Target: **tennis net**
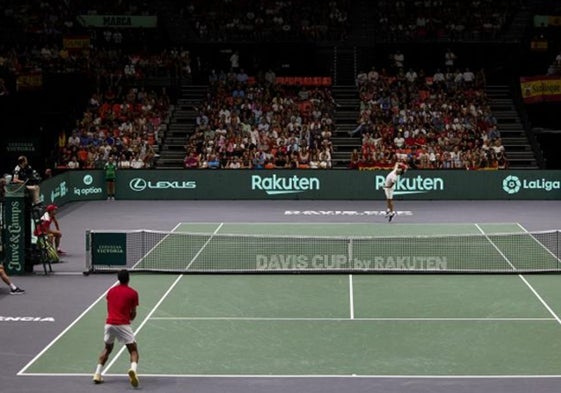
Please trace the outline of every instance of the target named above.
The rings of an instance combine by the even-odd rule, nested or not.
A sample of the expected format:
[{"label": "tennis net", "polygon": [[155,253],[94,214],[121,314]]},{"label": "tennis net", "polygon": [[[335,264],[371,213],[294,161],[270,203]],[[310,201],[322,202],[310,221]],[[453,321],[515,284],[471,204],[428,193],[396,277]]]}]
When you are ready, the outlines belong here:
[{"label": "tennis net", "polygon": [[409,236],[355,236],[343,237],[248,235],[233,234],[170,232],[145,230],[129,231],[95,231],[86,232],[87,272],[110,272],[124,268],[135,271],[181,273],[265,273],[304,272],[316,273],[331,272],[415,272],[516,273],[561,271],[561,240],[560,231],[550,231],[492,234]]}]

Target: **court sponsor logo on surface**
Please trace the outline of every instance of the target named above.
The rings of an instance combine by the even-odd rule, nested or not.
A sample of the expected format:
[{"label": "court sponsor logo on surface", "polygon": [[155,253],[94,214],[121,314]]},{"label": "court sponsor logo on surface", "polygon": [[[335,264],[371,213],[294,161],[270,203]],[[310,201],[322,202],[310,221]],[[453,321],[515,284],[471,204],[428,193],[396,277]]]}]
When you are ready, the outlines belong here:
[{"label": "court sponsor logo on surface", "polygon": [[522,179],[515,175],[509,175],[503,179],[502,185],[503,191],[509,194],[517,194],[520,190],[524,189],[537,190],[546,190],[544,191],[561,190],[561,182],[558,180],[552,181],[544,178],[538,179],[528,179],[524,178]]},{"label": "court sponsor logo on surface", "polygon": [[[284,215],[293,216],[386,216],[386,210],[360,210],[362,211],[354,210],[285,210]],[[398,216],[412,216],[414,212],[410,211],[405,211],[401,210],[396,212]]]},{"label": "court sponsor logo on surface", "polygon": [[443,256],[374,256],[368,259],[356,258],[341,254],[318,254],[314,255],[300,254],[258,254],[256,257],[256,270],[261,271],[268,271],[321,270],[341,270],[345,271],[349,270],[368,271],[434,271],[447,270],[447,257]]},{"label": "court sponsor logo on surface", "polygon": [[53,322],[56,320],[52,317],[48,317],[26,316],[1,316],[0,314],[0,323],[5,322]]}]

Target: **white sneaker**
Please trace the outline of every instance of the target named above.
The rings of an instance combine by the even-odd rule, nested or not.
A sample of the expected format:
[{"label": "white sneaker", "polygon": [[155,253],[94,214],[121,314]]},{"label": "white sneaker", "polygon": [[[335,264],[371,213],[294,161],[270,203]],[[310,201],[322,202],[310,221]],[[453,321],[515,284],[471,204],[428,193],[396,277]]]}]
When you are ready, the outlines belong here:
[{"label": "white sneaker", "polygon": [[129,369],[128,373],[130,382],[133,387],[138,387],[139,383],[138,377],[136,371],[132,369]]},{"label": "white sneaker", "polygon": [[101,374],[94,374],[93,376],[93,380],[94,384],[101,384],[103,382],[103,378],[102,378]]}]

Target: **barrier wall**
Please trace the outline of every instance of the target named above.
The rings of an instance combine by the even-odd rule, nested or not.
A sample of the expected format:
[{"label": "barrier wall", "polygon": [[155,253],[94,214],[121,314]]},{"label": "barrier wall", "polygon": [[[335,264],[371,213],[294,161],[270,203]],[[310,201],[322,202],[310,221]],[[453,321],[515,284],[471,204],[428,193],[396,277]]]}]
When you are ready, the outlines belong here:
[{"label": "barrier wall", "polygon": [[76,201],[97,200],[106,198],[106,189],[103,170],[95,170],[93,171],[68,171],[62,174],[43,181],[40,185],[41,195],[43,202],[47,204],[54,203],[60,206],[66,203]]},{"label": "barrier wall", "polygon": [[[384,200],[383,185],[387,171],[307,170],[122,170],[117,173],[116,199],[144,200],[245,199],[259,200],[266,199]],[[561,171],[528,170],[524,171],[452,171],[436,170],[415,171],[411,170],[401,177],[394,193],[395,199],[434,200],[506,200],[510,199],[527,200],[561,199]],[[68,202],[105,199],[106,195],[103,170],[88,171],[69,171],[41,183],[42,199],[47,203],[64,204]]]}]

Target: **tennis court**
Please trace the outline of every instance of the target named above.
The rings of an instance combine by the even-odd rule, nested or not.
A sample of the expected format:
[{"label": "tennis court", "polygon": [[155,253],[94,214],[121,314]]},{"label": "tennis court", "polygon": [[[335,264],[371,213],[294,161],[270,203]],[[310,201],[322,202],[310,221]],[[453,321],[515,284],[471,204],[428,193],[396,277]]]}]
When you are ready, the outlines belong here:
[{"label": "tennis court", "polygon": [[[300,377],[486,377],[540,377],[561,375],[561,294],[558,275],[479,274],[226,274],[133,274],[131,283],[141,294],[141,307],[133,327],[141,344],[141,377]],[[421,235],[478,235],[477,254],[462,255],[461,242],[455,243],[445,254],[440,246],[422,244],[422,260],[429,258],[446,263],[460,255],[470,263],[482,265],[477,259],[486,256],[504,268],[546,260],[551,266],[559,263],[559,258],[534,237],[521,237],[524,247],[512,249],[512,240],[503,243],[495,234],[527,232],[517,223],[447,224],[295,223],[199,223],[178,225],[173,232],[271,236],[314,236],[318,233],[331,236],[399,236],[405,239]],[[18,375],[92,375],[92,354],[98,353],[105,312],[103,295],[72,324],[20,371]],[[329,267],[339,260],[332,255],[348,255],[348,245],[341,250],[335,245],[328,254],[314,255],[294,253],[264,252],[250,263],[277,267],[291,258],[314,267]],[[124,376],[128,366],[128,353],[115,353],[105,370],[105,377]],[[190,265],[205,253],[214,258],[218,249],[208,239],[198,241],[198,252],[182,260]],[[390,255],[384,254],[385,263],[397,263]],[[160,241],[156,247],[166,247],[166,241]],[[240,262],[232,254],[233,266]]]}]

